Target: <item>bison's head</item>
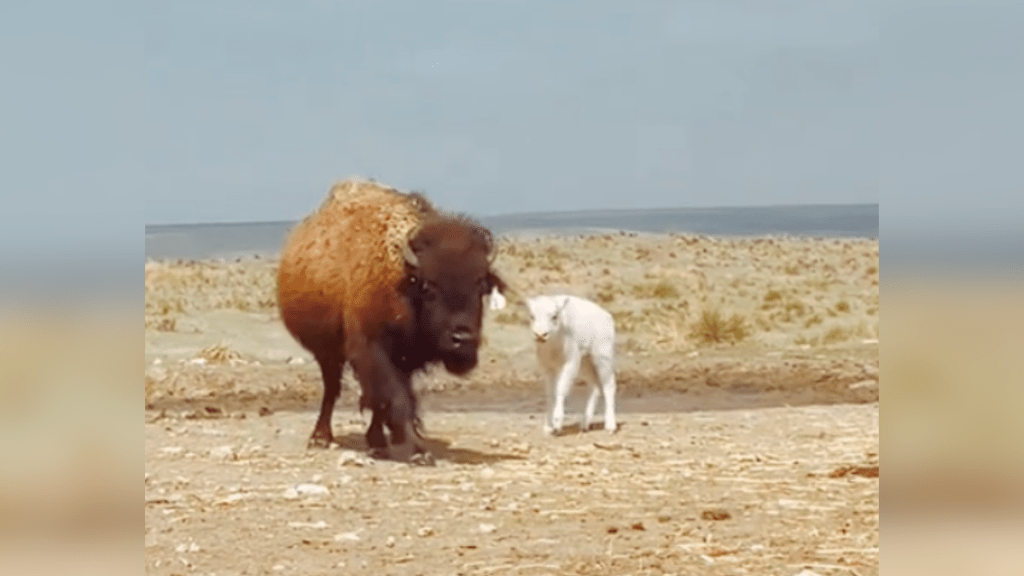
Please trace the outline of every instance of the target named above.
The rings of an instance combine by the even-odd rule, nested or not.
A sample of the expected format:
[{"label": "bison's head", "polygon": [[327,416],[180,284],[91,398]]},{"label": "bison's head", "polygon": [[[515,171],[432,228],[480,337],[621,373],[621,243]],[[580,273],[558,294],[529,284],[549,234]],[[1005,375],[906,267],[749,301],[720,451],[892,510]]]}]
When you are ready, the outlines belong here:
[{"label": "bison's head", "polygon": [[466,219],[458,218],[436,219],[424,225],[410,241],[405,252],[406,270],[404,289],[416,314],[416,327],[420,341],[433,348],[433,356],[441,360],[449,372],[461,375],[469,372],[477,365],[483,312],[483,299],[495,289],[504,292],[505,284],[491,269],[493,246],[491,235],[486,229]]}]

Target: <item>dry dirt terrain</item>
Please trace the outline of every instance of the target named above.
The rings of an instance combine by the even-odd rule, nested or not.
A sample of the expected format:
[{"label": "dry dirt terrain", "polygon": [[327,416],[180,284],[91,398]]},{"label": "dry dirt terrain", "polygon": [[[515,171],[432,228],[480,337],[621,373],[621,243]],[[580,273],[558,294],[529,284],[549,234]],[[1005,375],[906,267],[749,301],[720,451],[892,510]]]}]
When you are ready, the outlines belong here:
[{"label": "dry dirt terrain", "polygon": [[878,240],[719,239],[691,236],[606,235],[581,238],[503,240],[497,266],[522,294],[565,291],[592,298],[614,313],[618,330],[619,432],[577,429],[584,393],[577,387],[567,410],[568,430],[557,438],[541,434],[542,399],[525,311],[513,298],[505,311],[488,313],[480,367],[465,379],[434,372],[417,381],[434,467],[367,459],[363,438],[366,422],[356,409],[358,388],[348,370],[333,425],[340,445],[331,450],[306,450],[322,389],[316,365],[283,329],[274,309],[274,261],[150,263],[146,264],[146,569],[148,574],[468,574],[857,574],[878,574]]}]

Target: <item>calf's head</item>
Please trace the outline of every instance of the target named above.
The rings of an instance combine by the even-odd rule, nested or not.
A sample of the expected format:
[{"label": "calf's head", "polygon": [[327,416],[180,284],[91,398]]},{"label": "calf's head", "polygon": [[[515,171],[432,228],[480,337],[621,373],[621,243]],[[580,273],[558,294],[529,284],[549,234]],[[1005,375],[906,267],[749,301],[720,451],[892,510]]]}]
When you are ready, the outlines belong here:
[{"label": "calf's head", "polygon": [[567,299],[560,302],[553,297],[540,296],[527,299],[526,303],[531,317],[531,329],[537,342],[543,342],[560,326],[560,314],[568,302]]},{"label": "calf's head", "polygon": [[507,288],[501,278],[489,268],[493,257],[493,244],[490,232],[470,221],[458,217],[435,220],[423,226],[410,241],[405,251],[406,273],[403,288],[416,314],[416,328],[420,340],[433,347],[436,355],[450,372],[462,375],[473,369],[477,365],[483,313],[483,299],[495,290],[502,292]]}]

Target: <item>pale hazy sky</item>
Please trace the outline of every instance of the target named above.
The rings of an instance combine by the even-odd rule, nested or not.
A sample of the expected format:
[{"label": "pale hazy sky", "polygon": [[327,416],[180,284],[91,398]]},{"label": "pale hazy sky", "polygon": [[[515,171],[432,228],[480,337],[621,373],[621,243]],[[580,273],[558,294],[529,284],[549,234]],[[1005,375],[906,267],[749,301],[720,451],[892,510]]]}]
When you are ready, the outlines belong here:
[{"label": "pale hazy sky", "polygon": [[144,3],[127,0],[0,2],[0,185],[5,192],[0,252],[20,251],[19,240],[56,255],[88,245],[123,248],[141,232],[140,221],[159,223],[296,219],[316,206],[333,180],[352,174],[364,174],[404,188],[420,188],[445,207],[482,215],[535,210],[836,202],[882,202],[883,237],[909,225],[935,230],[982,227],[1018,230],[1024,207],[1020,161],[1024,154],[1022,3],[1009,0],[833,0],[528,1],[326,0],[181,0]]},{"label": "pale hazy sky", "polygon": [[352,174],[367,175],[400,187],[422,189],[440,205],[479,214],[564,209],[878,201],[876,149],[877,21],[861,2],[699,0],[695,1],[359,1],[176,0],[146,8],[145,93],[148,113],[146,146],[152,153],[144,192],[147,223],[294,219],[316,207],[333,180]]}]

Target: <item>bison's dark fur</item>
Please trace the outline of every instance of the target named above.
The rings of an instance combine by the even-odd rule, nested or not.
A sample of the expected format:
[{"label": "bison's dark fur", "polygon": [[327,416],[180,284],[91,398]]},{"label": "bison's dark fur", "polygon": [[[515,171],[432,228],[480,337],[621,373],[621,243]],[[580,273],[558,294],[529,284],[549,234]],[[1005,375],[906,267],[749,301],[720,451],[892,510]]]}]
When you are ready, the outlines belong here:
[{"label": "bison's dark fur", "polygon": [[[420,194],[406,195],[374,185],[373,194],[360,189],[357,199],[336,195],[293,232],[283,251],[279,280],[279,299],[283,321],[292,335],[315,356],[323,375],[324,397],[309,445],[323,447],[332,442],[331,417],[339,392],[343,363],[350,362],[362,389],[360,406],[373,412],[366,439],[373,452],[387,455],[388,440],[383,429],[388,426],[394,446],[412,442],[414,453],[422,453],[420,420],[411,378],[414,373],[436,362],[454,374],[464,375],[476,366],[483,314],[483,297],[495,287],[504,292],[505,284],[489,266],[494,252],[490,231],[466,217],[441,214]],[[392,241],[404,237],[398,259]],[[408,228],[412,235],[395,234]]]}]

